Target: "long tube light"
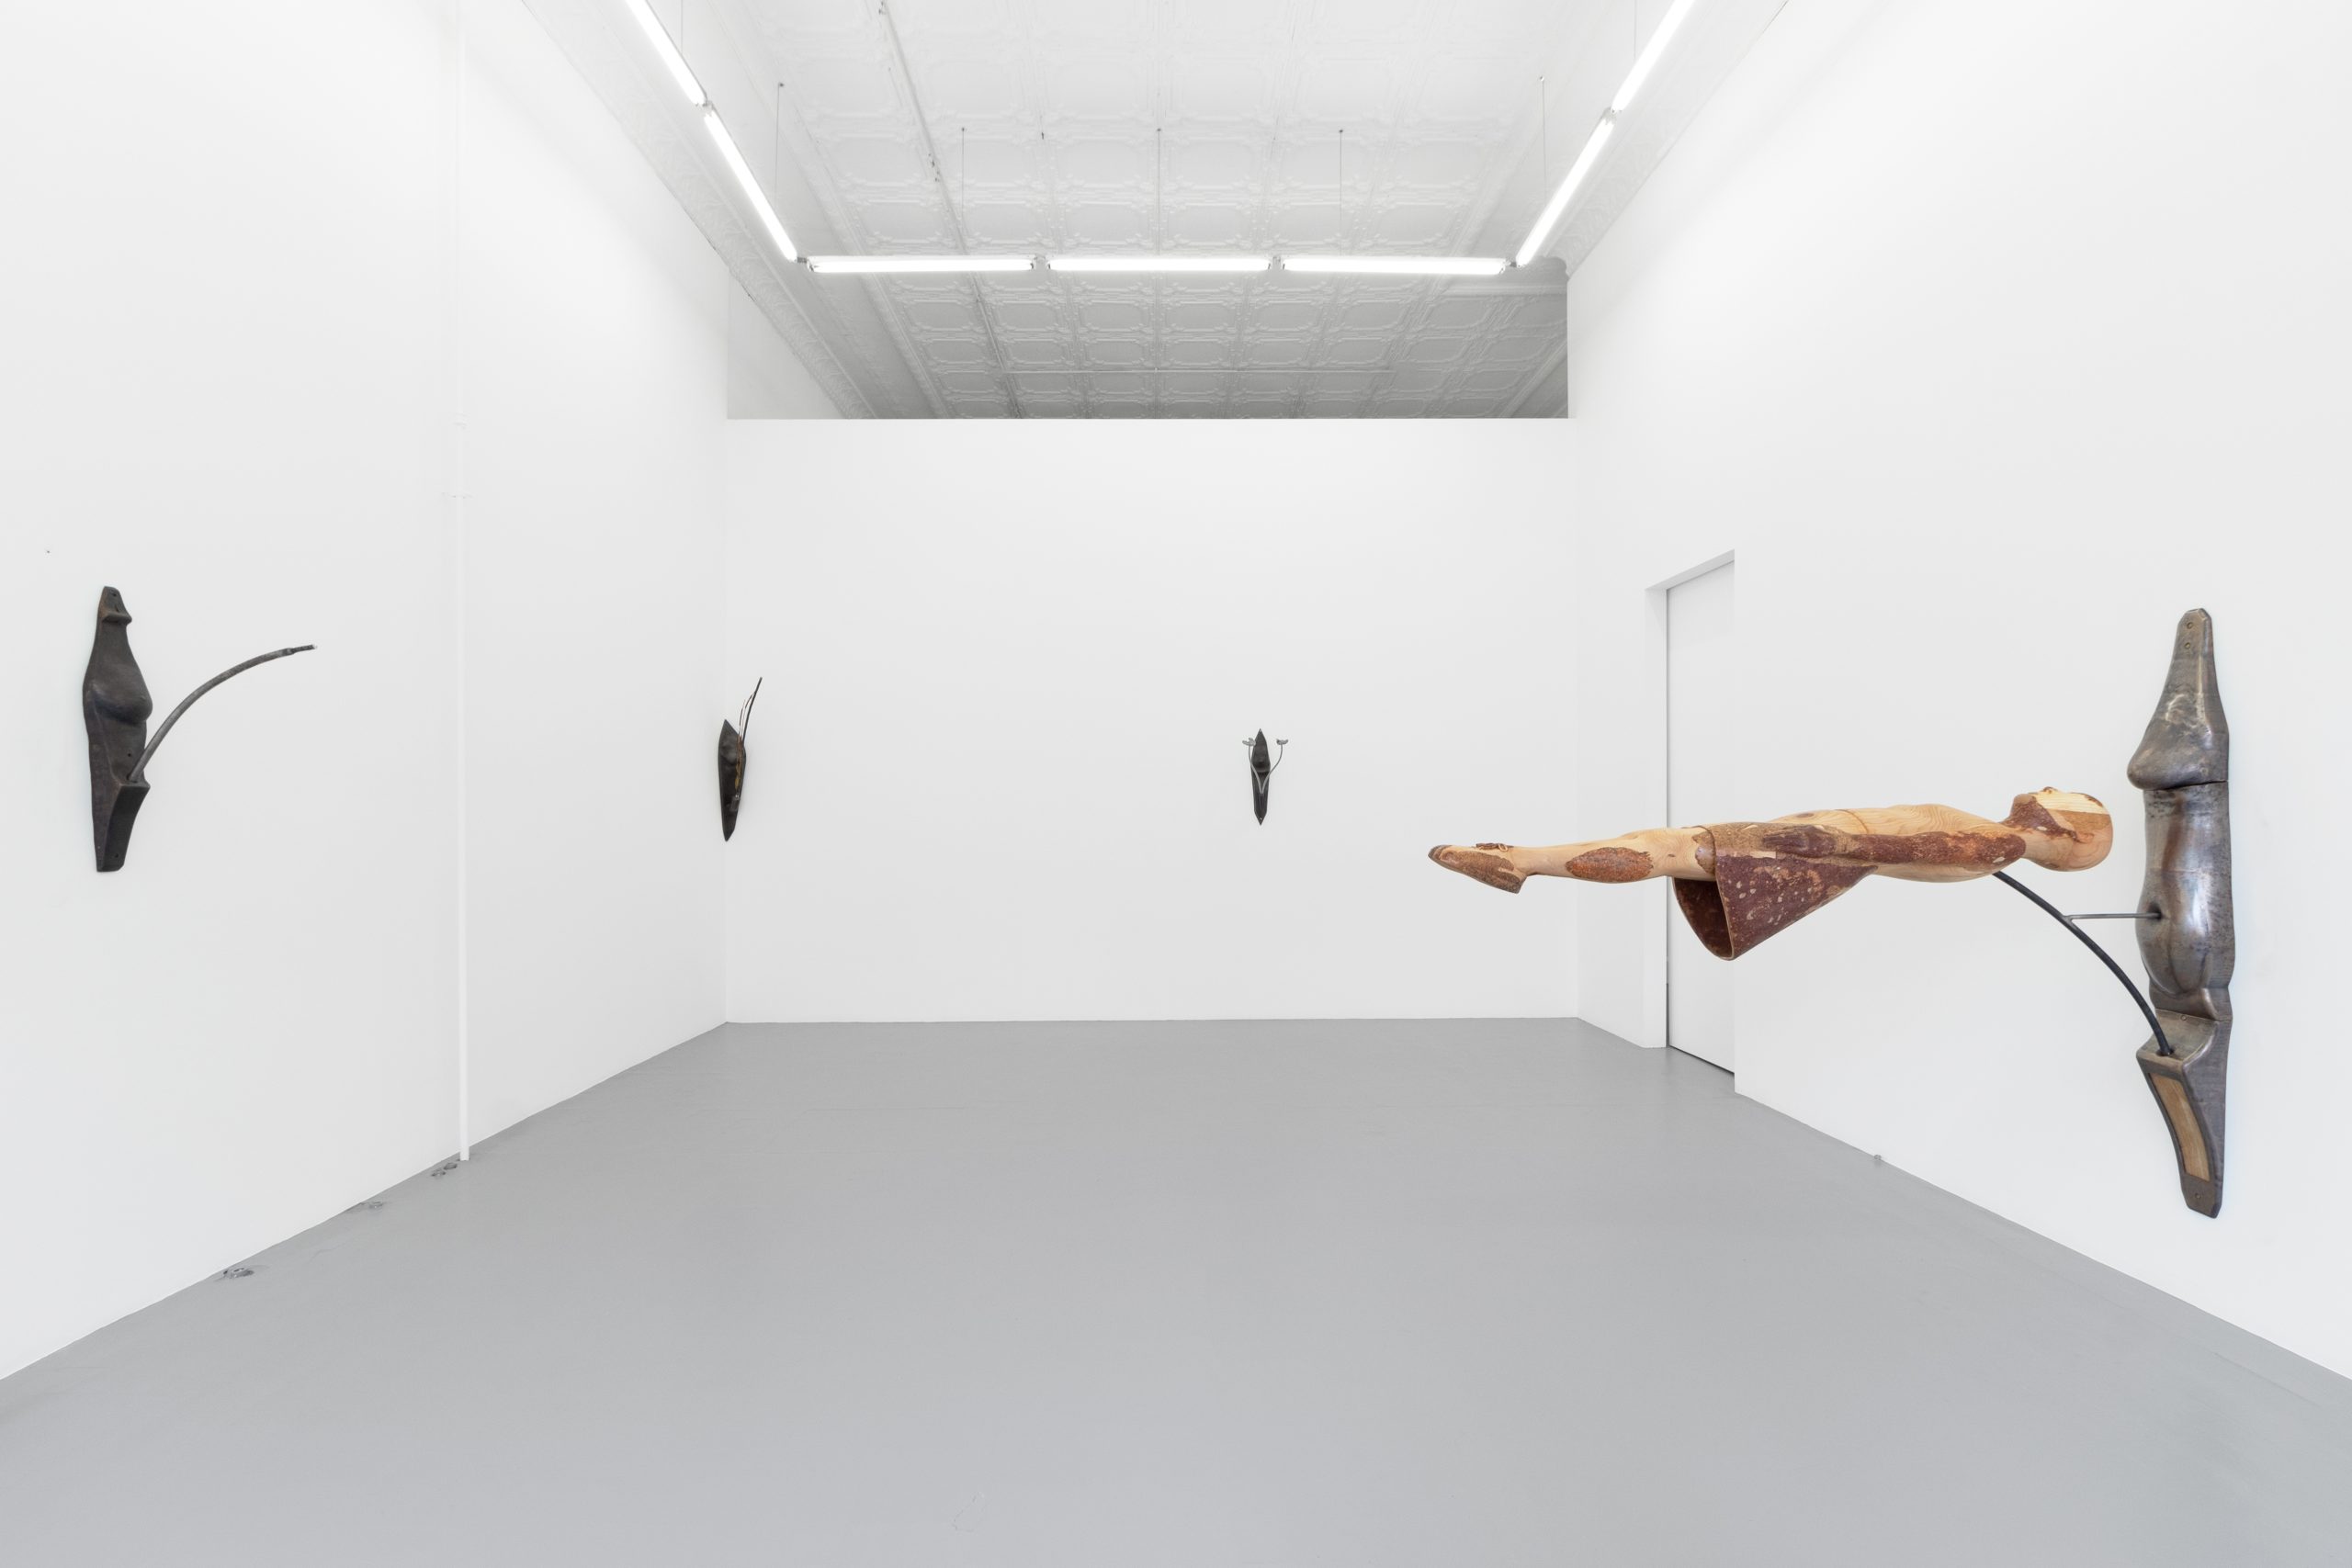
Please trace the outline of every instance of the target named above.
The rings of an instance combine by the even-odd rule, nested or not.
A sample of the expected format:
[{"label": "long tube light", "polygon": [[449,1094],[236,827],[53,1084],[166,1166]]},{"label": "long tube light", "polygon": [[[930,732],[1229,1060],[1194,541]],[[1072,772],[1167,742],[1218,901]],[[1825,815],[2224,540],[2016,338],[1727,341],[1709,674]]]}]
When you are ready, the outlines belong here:
[{"label": "long tube light", "polygon": [[1611,114],[1623,114],[1660,60],[1669,41],[1693,7],[1696,0],[1674,0],[1635,61],[1610,106]]},{"label": "long tube light", "polygon": [[[1056,270],[1077,273],[1207,272],[1232,273],[1262,271],[1275,259],[1284,270],[1306,274],[1491,276],[1511,265],[1502,257],[1477,257],[1338,254],[1278,256],[1071,256],[1048,258],[1047,265]],[[1016,255],[886,254],[855,255],[813,255],[802,258],[813,272],[842,274],[933,274],[1013,273],[1032,270],[1038,258]]]},{"label": "long tube light", "polygon": [[715,109],[706,107],[704,113],[705,125],[721,154],[779,251],[789,260],[799,260],[798,254],[766,196]]},{"label": "long tube light", "polygon": [[1516,254],[1515,260],[1519,265],[1527,265],[1542,248],[1577,189],[1580,186],[1613,132],[1616,121],[1613,114],[1605,113]]},{"label": "long tube light", "polygon": [[1419,256],[1400,255],[1332,254],[1284,255],[1280,259],[1284,271],[1306,274],[1342,274],[1425,276],[1496,276],[1509,265],[1502,257]]},{"label": "long tube light", "polygon": [[652,12],[647,0],[626,0],[630,11],[655,51],[692,105],[698,107],[707,107],[707,95],[665,28]]},{"label": "long tube light", "polygon": [[1069,273],[1245,273],[1267,271],[1273,259],[1269,255],[1180,254],[1106,254],[1047,256],[1046,265],[1053,271]]},{"label": "long tube light", "polygon": [[1034,269],[1035,257],[1027,255],[901,254],[813,255],[804,258],[812,271],[821,273],[857,274],[951,274],[1025,272]]},{"label": "long tube light", "polygon": [[1612,134],[1619,116],[1628,108],[1657,66],[1670,42],[1696,4],[1696,0],[1674,0],[1639,53],[1597,126],[1513,258],[1518,265],[1526,265],[1542,248]]}]

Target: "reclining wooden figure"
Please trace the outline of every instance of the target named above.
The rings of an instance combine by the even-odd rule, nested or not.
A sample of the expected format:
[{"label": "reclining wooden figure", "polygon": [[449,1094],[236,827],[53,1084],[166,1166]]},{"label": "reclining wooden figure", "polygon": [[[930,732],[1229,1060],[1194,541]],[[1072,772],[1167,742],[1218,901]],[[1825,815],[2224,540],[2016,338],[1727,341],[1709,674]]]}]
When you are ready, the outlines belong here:
[{"label": "reclining wooden figure", "polygon": [[1695,935],[1714,955],[1732,960],[1874,874],[1909,881],[1947,882],[1983,878],[2023,859],[2052,871],[2081,870],[2103,862],[2112,843],[2112,821],[2104,805],[2089,795],[2047,788],[2016,797],[2007,817],[1996,821],[1939,805],[1815,811],[1763,821],[1645,829],[1609,839],[1535,848],[1493,843],[1438,846],[1430,854],[1438,863],[1505,891],[1516,892],[1531,874],[1614,884],[1672,877],[1678,904]]}]

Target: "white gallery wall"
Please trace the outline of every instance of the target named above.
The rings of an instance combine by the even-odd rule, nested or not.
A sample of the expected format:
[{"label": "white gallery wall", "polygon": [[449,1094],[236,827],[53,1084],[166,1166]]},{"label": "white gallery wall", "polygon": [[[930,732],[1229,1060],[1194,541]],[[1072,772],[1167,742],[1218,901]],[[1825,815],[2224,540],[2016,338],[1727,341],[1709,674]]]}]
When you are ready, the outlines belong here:
[{"label": "white gallery wall", "polygon": [[[443,247],[439,17],[408,3],[320,7],[289,3],[227,8],[102,3],[13,13],[0,69],[0,201],[13,236],[0,263],[10,345],[0,363],[0,789],[7,819],[0,965],[0,1249],[11,1261],[0,1304],[0,1372],[220,1269],[445,1156],[454,1145],[451,600],[435,443]],[[319,650],[257,668],[203,698],[158,752],[124,869],[96,874],[80,685],[102,586],[122,591],[157,722],[198,682],[266,649],[314,641]]]},{"label": "white gallery wall", "polygon": [[[1050,1019],[1564,1015],[1575,993],[1567,902],[1499,897],[1426,862],[1436,841],[1562,832],[1571,821],[1570,614],[1562,425],[1544,422],[1042,422],[738,424],[729,431],[726,621],[730,688],[767,681],[752,721],[742,818],[727,852],[729,1019]],[[1244,739],[1259,728],[1291,743],[1262,827],[1252,818]]]},{"label": "white gallery wall", "polygon": [[723,1021],[720,876],[711,749],[720,710],[719,550],[732,282],[720,260],[520,0],[469,1],[462,274],[465,450],[469,1134],[479,1139]]},{"label": "white gallery wall", "polygon": [[[517,0],[469,0],[461,149],[454,6],[444,0],[199,7],[118,0],[13,16],[0,71],[0,199],[14,242],[0,251],[9,342],[0,370],[0,787],[9,829],[0,872],[0,1373],[277,1241],[457,1150],[460,869],[468,873],[475,1138],[720,1020],[719,879],[710,748],[721,706],[718,549],[731,281],[636,151]],[[94,872],[80,688],[100,588],[122,590],[158,717],[198,682],[264,649],[312,640],[319,650],[256,669],[205,697],[161,750],[125,869]],[[460,764],[458,489],[468,490],[464,649],[469,753]],[[458,813],[468,793],[472,864],[461,868]]]},{"label": "white gallery wall", "polygon": [[[2123,773],[2163,682],[2174,620],[2191,605],[2211,610],[2232,727],[2239,958],[2222,1215],[2209,1221],[2182,1206],[2166,1134],[2131,1057],[2145,1029],[2121,991],[2065,933],[2005,887],[1868,885],[1738,962],[1736,1044],[1741,1091],[2324,1364],[2351,1372],[2352,1055],[2341,1043],[2343,916],[2324,843],[2352,750],[2340,716],[2352,643],[2340,604],[2352,310],[2342,287],[2352,248],[2340,194],[2352,123],[2339,67],[2352,53],[2352,12],[2331,3],[2053,6],[2023,0],[1793,0],[1572,283],[1569,365],[1578,553],[1582,821],[1595,834],[1652,822],[1661,794],[1655,584],[1726,551],[1737,553],[1738,754],[1749,814],[1933,799],[1998,817],[2014,794],[2049,784],[2095,793],[2118,813],[2115,852],[2094,873],[2021,874],[2069,910],[2133,908],[2142,870],[2141,800]],[[1581,891],[1582,1014],[1604,1027],[1656,1043],[1662,898],[1599,886]],[[2128,926],[2100,932],[2136,972]]]}]

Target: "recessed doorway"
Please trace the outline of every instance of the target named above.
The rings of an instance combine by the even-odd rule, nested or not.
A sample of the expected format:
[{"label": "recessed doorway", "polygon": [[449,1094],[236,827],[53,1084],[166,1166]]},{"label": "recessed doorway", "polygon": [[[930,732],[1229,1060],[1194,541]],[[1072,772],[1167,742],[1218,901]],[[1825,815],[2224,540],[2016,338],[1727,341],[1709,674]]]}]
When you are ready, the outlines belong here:
[{"label": "recessed doorway", "polygon": [[[1669,587],[1666,594],[1667,655],[1668,821],[1678,826],[1736,819],[1735,743],[1734,565],[1728,561]],[[1678,914],[1670,914],[1667,940],[1667,1043],[1723,1068],[1734,1069],[1733,975],[1729,964],[1705,951]]]}]

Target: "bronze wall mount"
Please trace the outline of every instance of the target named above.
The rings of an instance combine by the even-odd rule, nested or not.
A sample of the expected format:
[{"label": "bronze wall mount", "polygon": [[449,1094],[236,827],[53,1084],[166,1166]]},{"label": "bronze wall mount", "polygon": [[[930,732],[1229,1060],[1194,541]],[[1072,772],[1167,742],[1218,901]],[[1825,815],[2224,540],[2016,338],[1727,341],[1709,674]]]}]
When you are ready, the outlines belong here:
[{"label": "bronze wall mount", "polygon": [[313,645],[279,649],[243,661],[201,683],[172,711],[150,739],[146,726],[154,705],[127,637],[131,618],[117,588],[104,587],[97,609],[96,634],[82,692],[91,774],[93,830],[97,870],[103,874],[121,869],[137,815],[151,787],[145,776],[147,765],[175,725],[198,698],[234,676],[254,666],[313,649]]}]

